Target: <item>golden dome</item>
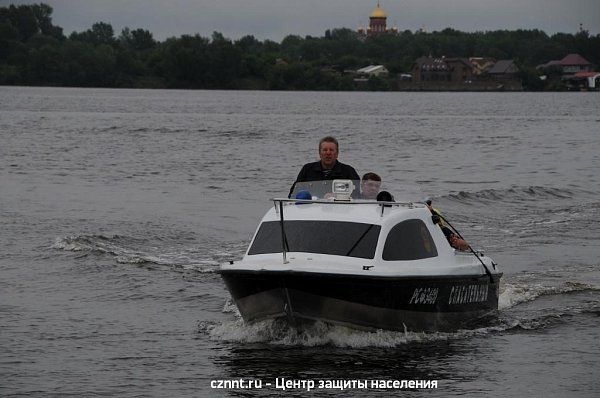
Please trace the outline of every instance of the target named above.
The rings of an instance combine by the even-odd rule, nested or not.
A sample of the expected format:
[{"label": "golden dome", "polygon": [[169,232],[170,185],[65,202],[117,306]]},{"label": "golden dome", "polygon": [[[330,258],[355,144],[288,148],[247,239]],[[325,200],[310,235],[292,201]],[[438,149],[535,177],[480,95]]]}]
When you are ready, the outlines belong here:
[{"label": "golden dome", "polygon": [[388,15],[387,14],[382,8],[381,10],[379,3],[378,3],[376,7],[371,13],[369,17],[372,18],[387,18]]}]

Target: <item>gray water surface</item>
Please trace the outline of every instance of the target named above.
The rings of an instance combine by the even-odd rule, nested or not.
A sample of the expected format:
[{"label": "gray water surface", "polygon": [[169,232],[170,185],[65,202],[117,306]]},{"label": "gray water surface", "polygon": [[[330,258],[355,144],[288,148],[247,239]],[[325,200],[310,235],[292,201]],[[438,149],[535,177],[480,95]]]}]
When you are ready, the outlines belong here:
[{"label": "gray water surface", "polygon": [[[594,397],[600,372],[600,122],[598,93],[350,93],[179,91],[0,87],[0,396],[193,396],[397,396]],[[340,139],[340,161],[353,165],[360,174],[372,170],[394,184],[419,184],[474,247],[485,250],[504,270],[499,318],[478,329],[447,333],[360,332],[321,324],[299,334],[271,321],[247,327],[240,319],[220,278],[215,272],[220,262],[241,258],[260,218],[270,205],[268,198],[285,195],[303,163],[317,159],[317,141],[328,133]],[[212,390],[210,380],[252,378],[274,383],[277,376],[293,379],[438,380],[438,389],[407,392],[398,390],[306,391],[295,389]]]}]

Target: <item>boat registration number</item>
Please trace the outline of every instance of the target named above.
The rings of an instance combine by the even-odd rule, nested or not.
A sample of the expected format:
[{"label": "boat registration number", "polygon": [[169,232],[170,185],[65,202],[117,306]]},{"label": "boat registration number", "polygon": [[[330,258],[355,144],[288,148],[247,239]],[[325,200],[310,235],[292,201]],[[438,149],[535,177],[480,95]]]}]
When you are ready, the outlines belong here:
[{"label": "boat registration number", "polygon": [[435,304],[438,295],[439,289],[437,288],[415,288],[412,296],[408,304]]}]

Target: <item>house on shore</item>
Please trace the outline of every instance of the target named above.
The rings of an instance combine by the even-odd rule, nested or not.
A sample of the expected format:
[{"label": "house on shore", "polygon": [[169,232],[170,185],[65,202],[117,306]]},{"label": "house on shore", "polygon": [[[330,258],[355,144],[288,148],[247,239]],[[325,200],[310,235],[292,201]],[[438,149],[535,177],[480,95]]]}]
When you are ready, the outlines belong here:
[{"label": "house on shore", "polygon": [[579,54],[569,54],[560,60],[553,60],[537,66],[536,68],[546,74],[546,78],[550,81],[560,84],[564,88],[571,90],[598,90],[600,85],[600,72],[594,72],[592,64]]},{"label": "house on shore", "polygon": [[522,91],[522,85],[517,77],[518,69],[513,60],[504,60],[496,62],[489,58],[470,58],[432,57],[419,57],[414,63],[411,72],[412,78],[410,82],[398,79],[397,84],[398,90],[418,91]]},{"label": "house on shore", "polygon": [[499,60],[489,69],[487,71],[487,75],[492,79],[496,81],[500,81],[517,80],[517,74],[519,71],[519,69],[513,60]]},{"label": "house on shore", "polygon": [[375,76],[379,76],[383,77],[388,75],[389,71],[386,69],[384,65],[370,65],[365,67],[364,67],[357,70],[356,73],[357,75],[365,77]]},{"label": "house on shore", "polygon": [[560,74],[562,78],[567,78],[573,76],[577,73],[582,72],[592,72],[592,64],[580,55],[578,54],[569,54],[560,60],[553,60],[537,66],[537,69],[547,73]]},{"label": "house on shore", "polygon": [[413,81],[418,82],[463,82],[470,81],[473,75],[471,63],[467,58],[445,58],[447,57],[435,58],[430,56],[428,57],[421,57],[417,59],[413,65],[412,72]]},{"label": "house on shore", "polygon": [[495,63],[496,61],[495,59],[486,57],[470,57],[469,60],[472,67],[472,71],[473,75],[478,76],[485,74]]},{"label": "house on shore", "polygon": [[567,88],[571,90],[590,91],[600,91],[600,72],[592,71],[588,72],[578,72],[571,76],[565,79],[567,83]]},{"label": "house on shore", "polygon": [[518,75],[519,69],[514,60],[498,60],[492,67],[488,69],[486,73],[482,75],[482,79],[486,79],[490,82],[495,83],[498,90],[518,91],[522,90],[522,84]]}]

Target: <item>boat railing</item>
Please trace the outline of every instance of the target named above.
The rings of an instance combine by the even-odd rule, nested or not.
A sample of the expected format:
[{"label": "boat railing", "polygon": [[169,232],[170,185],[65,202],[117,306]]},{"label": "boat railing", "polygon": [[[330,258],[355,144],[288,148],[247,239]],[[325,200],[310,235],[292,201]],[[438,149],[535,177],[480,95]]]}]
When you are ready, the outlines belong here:
[{"label": "boat railing", "polygon": [[278,213],[283,205],[296,205],[313,204],[336,205],[376,205],[381,207],[381,216],[383,216],[386,208],[395,207],[405,207],[410,209],[417,208],[422,208],[426,207],[425,204],[416,202],[406,202],[384,201],[365,200],[357,199],[345,200],[323,199],[302,199],[280,198],[272,198],[271,200],[274,204],[276,212]]},{"label": "boat railing", "polygon": [[394,206],[399,206],[411,208],[425,207],[425,204],[417,202],[407,202],[385,201],[379,201],[359,199],[345,200],[321,199],[304,199],[282,198],[274,198],[269,199],[275,203],[280,202],[290,204],[309,204],[313,203],[320,204],[343,205],[377,205],[389,207]]}]

